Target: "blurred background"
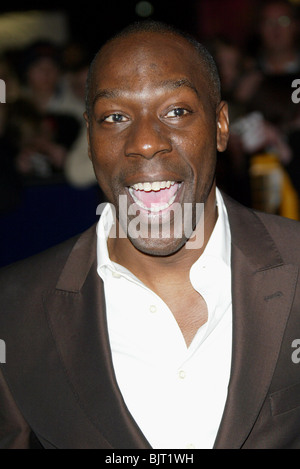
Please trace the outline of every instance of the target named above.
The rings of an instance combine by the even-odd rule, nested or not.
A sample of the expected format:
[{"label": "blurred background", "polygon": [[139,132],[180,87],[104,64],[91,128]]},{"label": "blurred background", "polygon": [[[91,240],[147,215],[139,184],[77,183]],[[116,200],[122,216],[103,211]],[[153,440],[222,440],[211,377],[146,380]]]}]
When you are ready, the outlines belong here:
[{"label": "blurred background", "polygon": [[300,68],[299,17],[300,1],[226,0],[120,1],[65,4],[54,0],[50,2],[9,2],[0,9],[0,79],[6,83],[5,100],[0,107],[0,267],[36,253],[79,233],[97,221],[96,208],[105,199],[97,185],[87,153],[86,134],[83,117],[85,82],[89,63],[104,41],[127,24],[140,19],[162,20],[189,32],[206,45],[216,60],[222,81],[223,97],[230,104],[231,134],[227,151],[218,155],[217,185],[228,194],[247,206],[299,220],[300,168],[300,90]]}]

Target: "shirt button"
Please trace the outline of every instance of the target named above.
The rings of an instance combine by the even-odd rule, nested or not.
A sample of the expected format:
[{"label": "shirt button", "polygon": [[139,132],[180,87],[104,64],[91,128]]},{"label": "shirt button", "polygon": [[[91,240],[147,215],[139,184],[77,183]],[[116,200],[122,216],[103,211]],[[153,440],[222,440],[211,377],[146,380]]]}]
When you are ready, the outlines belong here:
[{"label": "shirt button", "polygon": [[151,313],[155,313],[157,310],[157,309],[156,305],[150,305],[150,309],[149,307]]},{"label": "shirt button", "polygon": [[184,370],[180,370],[178,373],[178,375],[180,379],[184,379],[186,376],[186,372]]},{"label": "shirt button", "polygon": [[112,276],[115,278],[120,278],[121,276],[118,272],[114,271],[112,271]]}]

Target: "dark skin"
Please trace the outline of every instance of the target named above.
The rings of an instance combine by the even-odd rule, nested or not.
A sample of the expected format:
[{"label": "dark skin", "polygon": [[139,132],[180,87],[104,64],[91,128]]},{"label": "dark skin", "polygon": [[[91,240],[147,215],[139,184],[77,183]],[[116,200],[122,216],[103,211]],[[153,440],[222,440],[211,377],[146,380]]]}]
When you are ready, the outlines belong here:
[{"label": "dark skin", "polygon": [[91,86],[92,104],[90,116],[85,115],[88,129],[89,155],[93,163],[98,181],[109,202],[113,203],[118,212],[118,197],[125,194],[131,203],[128,187],[139,182],[168,181],[181,181],[181,187],[176,200],[180,204],[188,203],[195,207],[197,203],[204,203],[204,244],[197,249],[186,249],[186,237],[174,238],[172,230],[169,239],[129,238],[109,238],[108,247],[111,259],[127,268],[165,301],[177,321],[188,347],[199,328],[207,321],[207,306],[201,295],[192,288],[189,277],[190,268],[203,252],[216,222],[217,216],[215,189],[216,150],[225,151],[228,138],[228,110],[225,102],[215,103],[208,90],[207,82],[209,78],[192,46],[182,37],[169,33],[138,32],[113,41],[107,44],[98,56]]}]

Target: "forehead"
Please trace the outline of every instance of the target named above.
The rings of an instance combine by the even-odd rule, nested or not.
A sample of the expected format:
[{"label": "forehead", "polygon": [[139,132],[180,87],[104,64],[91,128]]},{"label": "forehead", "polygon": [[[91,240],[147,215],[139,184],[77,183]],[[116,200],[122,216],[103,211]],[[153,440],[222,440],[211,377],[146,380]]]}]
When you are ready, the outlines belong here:
[{"label": "forehead", "polygon": [[163,78],[177,76],[192,78],[196,80],[205,75],[205,71],[198,54],[193,46],[184,38],[175,34],[168,33],[140,32],[138,33],[132,33],[128,36],[116,38],[109,43],[105,45],[99,53],[95,64],[93,76],[93,82],[94,86],[119,86],[123,83],[140,82],[144,79],[152,82],[159,81]]}]

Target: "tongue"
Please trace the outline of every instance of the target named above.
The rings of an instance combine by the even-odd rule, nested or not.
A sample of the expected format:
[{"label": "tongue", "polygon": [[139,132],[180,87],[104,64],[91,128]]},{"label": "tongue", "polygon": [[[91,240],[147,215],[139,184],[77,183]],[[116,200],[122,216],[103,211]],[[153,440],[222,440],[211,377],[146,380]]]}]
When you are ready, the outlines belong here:
[{"label": "tongue", "polygon": [[158,191],[154,191],[152,190],[148,192],[142,190],[138,190],[134,192],[135,196],[148,208],[151,208],[152,203],[153,204],[162,205],[168,203],[171,198],[175,195],[178,189],[178,185],[176,182],[174,185],[169,188],[161,189]]}]

